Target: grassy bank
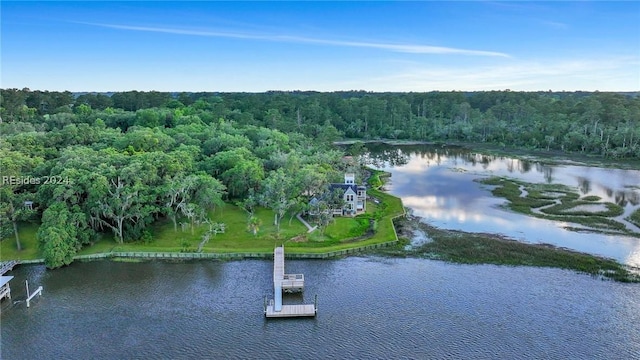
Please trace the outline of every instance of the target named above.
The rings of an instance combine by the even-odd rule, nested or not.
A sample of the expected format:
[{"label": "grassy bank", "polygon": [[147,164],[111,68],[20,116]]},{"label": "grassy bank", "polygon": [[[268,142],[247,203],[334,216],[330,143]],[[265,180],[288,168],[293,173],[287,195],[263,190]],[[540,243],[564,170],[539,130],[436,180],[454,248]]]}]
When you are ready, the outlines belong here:
[{"label": "grassy bank", "polygon": [[454,145],[461,146],[472,149],[473,151],[480,152],[491,155],[503,156],[513,158],[532,160],[543,162],[547,164],[558,164],[577,163],[591,166],[633,170],[640,170],[640,160],[632,158],[622,159],[618,159],[606,158],[600,155],[592,155],[576,152],[566,152],[558,150],[549,150],[524,148],[506,147],[499,146],[495,144],[479,143],[455,143]]},{"label": "grassy bank", "polygon": [[13,233],[6,238],[2,239],[0,243],[0,261],[9,260],[24,260],[35,259],[41,257],[37,244],[36,235],[38,229],[38,225],[33,223],[19,223],[19,234],[22,250],[18,252],[15,238]]},{"label": "grassy bank", "polygon": [[410,238],[416,230],[422,231],[429,237],[431,241],[408,250],[400,246],[393,248],[377,250],[379,253],[404,256],[414,256],[467,264],[493,264],[500,265],[550,267],[572,270],[623,282],[640,282],[640,276],[631,272],[623,265],[613,260],[560,248],[544,244],[528,244],[509,239],[499,235],[491,234],[482,234],[438,229],[421,222],[416,217],[409,217],[396,220],[397,229],[403,238]]}]

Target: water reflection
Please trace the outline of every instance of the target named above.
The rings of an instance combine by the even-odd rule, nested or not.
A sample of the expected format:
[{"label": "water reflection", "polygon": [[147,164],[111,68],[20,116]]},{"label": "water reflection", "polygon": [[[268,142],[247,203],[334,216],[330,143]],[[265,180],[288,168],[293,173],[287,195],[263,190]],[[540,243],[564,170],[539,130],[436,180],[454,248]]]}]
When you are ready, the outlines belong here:
[{"label": "water reflection", "polygon": [[[370,165],[393,173],[387,188],[389,192],[402,198],[405,205],[413,210],[415,214],[438,227],[474,232],[500,233],[527,242],[543,242],[609,257],[640,267],[640,242],[637,238],[565,231],[562,226],[575,226],[575,224],[563,224],[512,213],[500,207],[505,200],[491,196],[488,188],[473,180],[490,176],[504,176],[532,183],[544,183],[563,184],[576,189],[583,196],[598,196],[603,201],[615,203],[623,207],[624,213],[619,219],[626,217],[640,207],[640,171],[569,165],[550,165],[535,161],[480,154],[461,148],[449,147],[409,146],[395,147],[383,145],[371,145],[366,159]],[[640,231],[637,227],[627,226],[633,231]]]},{"label": "water reflection", "polygon": [[589,179],[583,177],[579,177],[577,178],[579,186],[578,187],[580,191],[583,195],[589,193],[591,189],[591,183],[589,180]]},{"label": "water reflection", "polygon": [[[308,358],[385,359],[530,359],[640,359],[640,287],[612,282],[594,281],[591,277],[558,269],[485,265],[457,265],[420,259],[362,258],[352,257],[339,260],[286,262],[291,272],[304,273],[308,281],[301,301],[310,301],[318,293],[319,311],[315,319],[265,320],[262,310],[264,296],[272,293],[272,262],[255,260],[222,262],[206,261],[183,263],[75,263],[66,268],[47,272],[43,266],[25,266],[14,269],[16,287],[26,279],[43,285],[46,293],[29,308],[21,303],[2,313],[0,357],[6,359],[294,359]],[[16,289],[14,300],[21,298],[22,289]],[[35,280],[46,272],[46,279]]]},{"label": "water reflection", "polygon": [[408,162],[410,155],[406,152],[401,149],[397,148],[387,147],[382,147],[384,148],[379,148],[375,151],[370,151],[365,157],[367,163],[373,166],[381,167],[385,164],[392,166],[400,166],[404,165]]}]

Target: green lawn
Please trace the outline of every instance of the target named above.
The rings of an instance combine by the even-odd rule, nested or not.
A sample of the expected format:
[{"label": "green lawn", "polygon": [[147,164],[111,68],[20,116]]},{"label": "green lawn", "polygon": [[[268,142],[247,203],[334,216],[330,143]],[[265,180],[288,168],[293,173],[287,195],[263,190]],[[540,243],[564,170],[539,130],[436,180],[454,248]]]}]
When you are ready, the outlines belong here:
[{"label": "green lawn", "polygon": [[393,223],[393,219],[404,214],[404,208],[401,199],[378,190],[368,190],[368,194],[375,197],[381,201],[379,212],[381,212],[380,221],[379,219],[376,231],[376,238],[380,238],[381,242],[396,240],[396,235]]},{"label": "green lawn", "polygon": [[19,259],[23,260],[30,259],[35,259],[39,257],[39,251],[36,239],[36,235],[38,228],[38,224],[28,223],[20,223],[18,227],[20,240],[22,248],[22,251],[18,251],[13,233],[9,236],[0,242],[0,260],[15,260]]},{"label": "green lawn", "polygon": [[[402,205],[400,199],[380,192],[374,191],[376,197],[381,200],[381,204],[367,203],[367,215],[352,218],[348,217],[336,217],[322,235],[318,230],[308,235],[306,227],[294,217],[290,223],[290,213],[282,219],[280,233],[277,234],[272,211],[261,208],[255,212],[262,223],[255,237],[247,227],[247,214],[235,205],[229,204],[210,213],[210,217],[213,222],[224,223],[226,231],[222,234],[213,235],[203,249],[204,252],[227,253],[270,253],[276,245],[285,244],[291,253],[320,253],[341,250],[358,246],[363,246],[396,240],[391,218],[402,213]],[[150,226],[152,241],[145,243],[141,241],[131,243],[117,244],[110,233],[101,234],[101,239],[92,245],[82,249],[77,255],[83,255],[110,252],[195,252],[209,226],[205,224],[184,230],[179,226],[176,232],[170,220],[161,220]],[[41,257],[36,241],[37,224],[23,224],[20,228],[23,250],[19,254],[15,247],[15,242],[12,237],[2,240],[0,259],[35,259]],[[378,218],[375,236],[354,242],[354,238],[364,236],[369,228],[369,218]]]},{"label": "green lawn", "polygon": [[[225,233],[212,235],[203,249],[204,252],[269,252],[273,251],[274,244],[280,244],[287,239],[306,233],[306,227],[295,218],[289,223],[289,214],[282,219],[279,235],[277,232],[272,211],[267,209],[257,209],[256,215],[262,223],[256,236],[251,233],[247,227],[247,215],[243,210],[232,204],[226,204],[225,206],[217,209],[209,214],[211,221],[225,224]],[[207,224],[195,226],[193,230],[189,227],[184,231],[179,227],[176,232],[170,220],[156,222],[151,228],[153,240],[148,243],[139,242],[116,245],[112,251],[120,251],[195,252],[208,228]]]},{"label": "green lawn", "polygon": [[340,240],[344,240],[361,236],[365,234],[370,227],[368,218],[362,217],[349,218],[347,217],[339,217],[341,218],[336,218],[334,224],[328,227],[325,234],[333,239]]}]

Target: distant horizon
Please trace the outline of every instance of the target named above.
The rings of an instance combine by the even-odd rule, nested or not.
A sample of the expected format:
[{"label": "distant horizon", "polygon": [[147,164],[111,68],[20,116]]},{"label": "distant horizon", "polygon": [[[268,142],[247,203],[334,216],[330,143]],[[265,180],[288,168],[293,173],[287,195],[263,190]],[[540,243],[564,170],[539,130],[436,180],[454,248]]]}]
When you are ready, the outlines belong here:
[{"label": "distant horizon", "polygon": [[328,92],[361,90],[369,92],[495,91],[542,92],[637,92],[640,88],[640,2],[621,1],[565,2],[561,1],[373,2],[133,2],[52,1],[35,2],[3,1],[0,15],[2,36],[0,88],[48,89],[41,91],[120,92],[126,91],[260,93],[271,91],[307,91]]}]

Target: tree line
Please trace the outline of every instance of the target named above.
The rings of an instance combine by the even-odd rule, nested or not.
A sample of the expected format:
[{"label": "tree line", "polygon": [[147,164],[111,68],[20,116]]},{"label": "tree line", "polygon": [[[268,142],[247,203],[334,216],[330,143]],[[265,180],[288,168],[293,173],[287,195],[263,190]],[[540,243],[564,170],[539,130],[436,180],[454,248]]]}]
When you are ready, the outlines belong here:
[{"label": "tree line", "polygon": [[[130,91],[106,94],[34,91],[27,89],[4,89],[2,93],[1,116],[5,122],[22,121],[33,122],[47,115],[46,122],[89,122],[99,117],[110,127],[118,127],[125,132],[130,125],[171,127],[178,125],[183,116],[195,116],[207,123],[221,118],[241,124],[266,127],[287,133],[294,132],[323,140],[343,138],[366,139],[397,139],[486,143],[504,146],[586,153],[615,158],[640,158],[640,98],[637,93],[565,92],[524,92],[502,91],[475,92],[375,93],[356,91],[323,93],[317,92],[215,93],[171,93]],[[64,118],[76,114],[74,119]]]}]

